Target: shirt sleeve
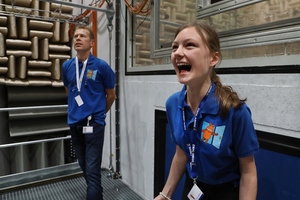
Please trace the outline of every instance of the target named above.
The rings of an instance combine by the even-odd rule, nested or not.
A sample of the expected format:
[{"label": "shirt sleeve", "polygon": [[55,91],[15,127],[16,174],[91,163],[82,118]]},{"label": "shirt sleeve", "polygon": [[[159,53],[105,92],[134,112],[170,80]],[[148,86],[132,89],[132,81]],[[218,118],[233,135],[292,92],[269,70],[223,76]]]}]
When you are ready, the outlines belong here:
[{"label": "shirt sleeve", "polygon": [[103,78],[102,76],[103,80],[104,88],[107,89],[111,89],[115,87],[115,82],[116,80],[115,73],[112,69],[106,62],[102,61],[102,65],[104,70],[103,71]]},{"label": "shirt sleeve", "polygon": [[66,65],[67,61],[65,61],[62,65],[62,80],[65,87],[68,87],[67,78]]},{"label": "shirt sleeve", "polygon": [[251,112],[249,108],[245,103],[243,106],[235,110],[233,124],[233,143],[234,147],[233,147],[235,152],[238,157],[246,157],[252,155],[253,155],[259,151],[259,145],[256,133],[251,116]]}]

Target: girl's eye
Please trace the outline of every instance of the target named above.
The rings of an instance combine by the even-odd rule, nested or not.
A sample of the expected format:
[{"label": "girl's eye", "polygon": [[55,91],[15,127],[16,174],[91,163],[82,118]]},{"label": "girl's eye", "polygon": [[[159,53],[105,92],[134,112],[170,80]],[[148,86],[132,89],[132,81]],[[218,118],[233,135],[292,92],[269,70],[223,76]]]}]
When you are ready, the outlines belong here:
[{"label": "girl's eye", "polygon": [[187,43],[187,46],[196,46],[192,43]]},{"label": "girl's eye", "polygon": [[175,50],[179,47],[177,45],[172,45],[172,50]]}]

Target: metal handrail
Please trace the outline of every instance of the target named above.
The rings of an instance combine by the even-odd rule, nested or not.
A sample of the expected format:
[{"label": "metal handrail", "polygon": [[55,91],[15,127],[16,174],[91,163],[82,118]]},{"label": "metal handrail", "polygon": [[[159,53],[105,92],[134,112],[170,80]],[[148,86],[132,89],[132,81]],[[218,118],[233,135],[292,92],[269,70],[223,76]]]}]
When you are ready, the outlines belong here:
[{"label": "metal handrail", "polygon": [[[33,144],[44,142],[56,141],[61,140],[71,139],[71,136],[65,136],[67,137],[62,137],[46,139],[37,140],[21,142],[5,144],[0,144],[0,149],[3,148],[18,146],[24,145]],[[66,108],[69,106],[67,105],[53,105],[49,106],[36,106],[20,107],[2,108],[0,108],[0,112],[2,111],[6,111],[23,110],[42,109],[57,108]]]},{"label": "metal handrail", "polygon": [[0,108],[0,112],[3,111],[21,110],[27,110],[38,109],[57,108],[66,108],[69,106],[67,105],[54,105],[52,106],[34,106],[24,107],[20,107],[4,108]]},{"label": "metal handrail", "polygon": [[23,142],[12,143],[6,144],[2,144],[0,145],[0,149],[3,148],[18,146],[24,145],[33,144],[44,142],[56,141],[61,140],[71,139],[71,136],[68,136],[64,137],[60,137],[56,138],[44,139],[31,141]]}]

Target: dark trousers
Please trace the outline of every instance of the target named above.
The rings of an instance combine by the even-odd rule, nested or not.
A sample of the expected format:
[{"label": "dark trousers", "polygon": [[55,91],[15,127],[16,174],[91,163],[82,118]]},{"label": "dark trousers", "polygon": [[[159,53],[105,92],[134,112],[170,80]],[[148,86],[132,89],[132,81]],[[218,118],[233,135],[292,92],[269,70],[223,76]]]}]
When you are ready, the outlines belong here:
[{"label": "dark trousers", "polygon": [[104,131],[105,127],[103,125],[95,123],[96,122],[91,121],[89,126],[93,126],[93,134],[82,134],[82,127],[86,125],[86,121],[82,124],[72,127],[70,127],[72,140],[74,147],[76,156],[79,164],[83,172],[87,185],[87,189],[86,200],[103,200],[103,190],[101,182],[101,170],[102,156],[104,137]]},{"label": "dark trousers", "polygon": [[[226,183],[217,185],[211,185],[203,183],[197,181],[197,186],[200,188],[204,195],[201,199],[202,200],[239,200],[239,186],[234,186],[233,182]],[[192,179],[191,179],[187,176],[182,196],[182,200],[189,200],[187,196],[194,184]]]}]

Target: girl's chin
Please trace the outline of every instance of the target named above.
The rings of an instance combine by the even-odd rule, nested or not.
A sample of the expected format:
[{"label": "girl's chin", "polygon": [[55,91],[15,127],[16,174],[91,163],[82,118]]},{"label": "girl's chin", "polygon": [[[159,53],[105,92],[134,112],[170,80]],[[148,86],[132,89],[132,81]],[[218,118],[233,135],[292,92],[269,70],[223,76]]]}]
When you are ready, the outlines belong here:
[{"label": "girl's chin", "polygon": [[189,80],[188,78],[184,77],[178,77],[178,82],[182,84],[186,84]]}]

